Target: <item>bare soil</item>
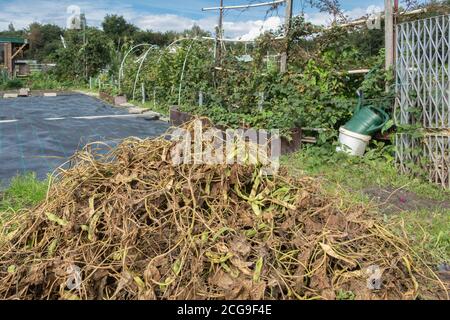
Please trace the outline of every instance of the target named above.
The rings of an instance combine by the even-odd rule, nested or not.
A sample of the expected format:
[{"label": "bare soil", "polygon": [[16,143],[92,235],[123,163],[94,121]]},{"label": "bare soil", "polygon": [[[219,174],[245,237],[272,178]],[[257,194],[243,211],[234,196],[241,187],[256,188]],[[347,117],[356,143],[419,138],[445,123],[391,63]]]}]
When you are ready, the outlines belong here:
[{"label": "bare soil", "polygon": [[363,190],[363,193],[369,196],[374,201],[379,204],[380,209],[382,213],[395,213],[403,211],[413,211],[426,209],[428,210],[432,209],[433,210],[446,209],[450,210],[450,200],[437,200],[422,196],[410,191],[402,189],[395,189],[391,187],[382,188],[376,187],[371,187]]}]

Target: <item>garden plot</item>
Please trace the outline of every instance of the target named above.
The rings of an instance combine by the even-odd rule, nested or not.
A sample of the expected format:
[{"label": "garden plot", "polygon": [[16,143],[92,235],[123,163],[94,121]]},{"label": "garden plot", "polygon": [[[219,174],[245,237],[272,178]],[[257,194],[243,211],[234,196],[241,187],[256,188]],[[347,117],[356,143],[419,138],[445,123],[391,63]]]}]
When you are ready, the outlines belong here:
[{"label": "garden plot", "polygon": [[132,136],[144,138],[157,136],[166,131],[168,125],[160,121],[150,121],[141,115],[130,115],[125,108],[115,108],[97,99],[79,94],[54,97],[35,97],[0,100],[0,180],[3,187],[14,176],[28,172],[35,172],[39,178],[45,178],[47,174],[62,164],[75,152],[90,142],[101,141],[111,145],[115,145],[126,137]]}]

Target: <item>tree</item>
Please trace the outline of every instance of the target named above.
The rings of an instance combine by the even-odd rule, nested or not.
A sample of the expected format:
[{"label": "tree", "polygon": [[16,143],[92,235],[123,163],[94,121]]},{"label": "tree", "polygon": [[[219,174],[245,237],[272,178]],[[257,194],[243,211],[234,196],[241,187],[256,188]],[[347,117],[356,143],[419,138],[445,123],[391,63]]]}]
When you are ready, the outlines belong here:
[{"label": "tree", "polygon": [[61,45],[60,35],[63,34],[63,30],[59,26],[51,24],[41,24],[36,22],[31,24],[28,28],[28,38],[31,44],[30,50],[26,52],[26,57],[46,62],[50,61],[52,56],[55,52]]},{"label": "tree", "polygon": [[184,35],[188,37],[195,37],[210,36],[210,33],[202,29],[196,24],[194,24],[191,29],[186,29],[188,30],[183,31],[183,35]]},{"label": "tree", "polygon": [[36,51],[42,48],[44,42],[43,40],[43,36],[41,30],[41,25],[36,22],[29,25],[28,38],[31,44],[32,50]]},{"label": "tree", "polygon": [[54,59],[57,65],[54,71],[60,80],[80,80],[84,79],[85,69],[85,57],[87,57],[86,66],[87,76],[94,76],[101,70],[107,67],[111,61],[111,52],[110,48],[112,41],[100,30],[89,26],[86,30],[86,45],[83,44],[83,33],[78,30],[68,30],[63,34],[66,41],[67,48],[60,47],[54,54]]},{"label": "tree", "polygon": [[177,33],[173,32],[167,32],[163,33],[159,32],[155,32],[150,30],[145,30],[147,31],[137,31],[133,36],[133,42],[136,44],[145,43],[157,45],[161,47],[165,46],[169,44],[175,40],[178,35]]},{"label": "tree", "polygon": [[113,40],[117,47],[120,47],[127,39],[131,39],[138,30],[138,28],[132,24],[128,23],[123,16],[119,16],[114,14],[115,15],[107,15],[102,23],[102,27],[104,32],[109,38]]}]

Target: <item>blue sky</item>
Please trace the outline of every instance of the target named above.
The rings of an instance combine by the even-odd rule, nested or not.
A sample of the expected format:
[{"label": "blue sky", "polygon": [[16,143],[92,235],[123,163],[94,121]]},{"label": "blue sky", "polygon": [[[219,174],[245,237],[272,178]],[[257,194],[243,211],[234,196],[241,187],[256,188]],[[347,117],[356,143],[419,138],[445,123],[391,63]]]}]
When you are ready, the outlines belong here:
[{"label": "blue sky", "polygon": [[[217,22],[217,12],[202,12],[201,8],[219,5],[219,0],[131,0],[127,1],[111,0],[98,0],[94,1],[84,0],[0,0],[0,29],[5,29],[11,21],[17,28],[21,28],[35,21],[46,23],[54,23],[65,27],[68,14],[66,10],[69,5],[78,5],[86,15],[90,25],[99,26],[104,16],[108,13],[120,14],[141,28],[162,31],[173,30],[180,31],[190,27],[195,23],[208,30],[213,30]],[[276,12],[266,15],[266,8],[256,8],[244,11],[227,11],[225,15],[225,24],[226,36],[234,38],[252,38],[260,32],[277,26],[283,21],[284,6]],[[341,0],[342,7],[347,15],[351,18],[357,18],[365,14],[368,7],[382,11],[384,0]],[[305,0],[294,0],[294,13],[299,14],[303,8],[307,18],[314,23],[327,24],[330,19],[325,13],[321,13],[305,4]],[[264,2],[270,0],[224,0],[225,5],[233,5],[251,2]]]}]

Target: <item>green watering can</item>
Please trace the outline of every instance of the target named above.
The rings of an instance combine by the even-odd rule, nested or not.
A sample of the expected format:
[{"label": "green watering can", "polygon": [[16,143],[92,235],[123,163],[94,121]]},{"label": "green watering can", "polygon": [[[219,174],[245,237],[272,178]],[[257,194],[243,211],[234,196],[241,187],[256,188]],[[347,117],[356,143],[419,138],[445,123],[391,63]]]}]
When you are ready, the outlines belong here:
[{"label": "green watering can", "polygon": [[380,108],[371,105],[367,106],[361,107],[363,98],[362,92],[358,91],[358,103],[353,116],[344,126],[344,128],[350,131],[361,134],[366,135],[371,135],[376,132],[382,129],[389,119],[389,115],[385,111]]}]

